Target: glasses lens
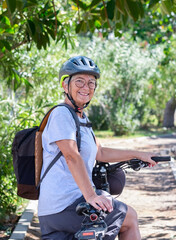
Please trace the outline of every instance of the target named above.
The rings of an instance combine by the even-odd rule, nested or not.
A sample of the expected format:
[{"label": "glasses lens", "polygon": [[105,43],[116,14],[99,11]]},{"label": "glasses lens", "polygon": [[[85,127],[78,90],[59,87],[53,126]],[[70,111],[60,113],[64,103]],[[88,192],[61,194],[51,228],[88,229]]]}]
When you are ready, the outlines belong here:
[{"label": "glasses lens", "polygon": [[89,80],[88,85],[90,89],[95,89],[96,85],[96,81],[90,81]]},{"label": "glasses lens", "polygon": [[85,80],[81,79],[79,79],[75,81],[75,85],[79,88],[82,88],[85,84]]},{"label": "glasses lens", "polygon": [[[85,86],[86,82],[86,80],[82,79],[78,79],[75,81],[75,85],[79,88],[83,88]],[[96,81],[92,80],[91,79],[88,83],[88,87],[91,89],[95,89],[96,87]]]}]

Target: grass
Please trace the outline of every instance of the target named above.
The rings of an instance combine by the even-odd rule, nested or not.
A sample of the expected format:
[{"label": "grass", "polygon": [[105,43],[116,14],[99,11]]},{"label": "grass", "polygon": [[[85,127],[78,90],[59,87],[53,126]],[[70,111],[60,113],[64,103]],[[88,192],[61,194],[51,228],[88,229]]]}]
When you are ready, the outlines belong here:
[{"label": "grass", "polygon": [[165,134],[171,134],[176,133],[176,128],[168,129],[160,127],[149,127],[151,128],[143,129],[139,129],[134,132],[135,133],[130,133],[126,135],[119,136],[115,136],[113,132],[110,130],[98,131],[94,131],[96,137],[101,138],[111,138],[115,139],[126,138],[136,138],[138,137],[157,136]]}]

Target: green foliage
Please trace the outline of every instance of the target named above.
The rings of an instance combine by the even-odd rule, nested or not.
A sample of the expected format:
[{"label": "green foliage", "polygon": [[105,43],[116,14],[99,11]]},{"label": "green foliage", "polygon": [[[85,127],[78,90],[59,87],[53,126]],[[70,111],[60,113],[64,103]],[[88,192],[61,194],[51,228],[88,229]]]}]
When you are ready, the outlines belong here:
[{"label": "green foliage", "polygon": [[[141,48],[138,44],[125,41],[113,40],[101,41],[101,39],[94,39],[94,41],[87,43],[86,52],[81,51],[81,54],[85,54],[94,59],[97,63],[101,70],[101,78],[95,94],[94,105],[98,105],[102,107],[89,106],[89,113],[93,122],[98,129],[101,129],[101,124],[105,122],[108,127],[118,135],[134,131],[140,124],[146,113],[146,105],[144,105],[144,100],[148,91],[149,82],[155,75],[159,62],[163,57],[162,49],[157,48],[153,49],[145,48]],[[147,113],[152,109],[148,106]],[[82,42],[84,42],[82,38]]]},{"label": "green foliage", "polygon": [[[0,130],[0,139],[1,143],[0,154],[0,193],[1,197],[0,202],[0,220],[1,220],[15,211],[19,203],[21,204],[21,199],[16,196],[16,180],[13,167],[11,151],[12,143],[15,133],[20,130],[25,128],[34,126],[40,123],[44,115],[48,110],[49,108],[58,103],[58,96],[62,97],[60,89],[59,91],[58,74],[58,70],[62,61],[63,50],[61,45],[58,51],[59,56],[53,56],[56,52],[54,47],[48,49],[48,53],[42,50],[40,52],[40,56],[37,49],[34,48],[33,51],[28,51],[23,47],[19,48],[19,51],[15,53],[14,58],[18,59],[19,64],[18,68],[18,72],[21,73],[24,78],[32,84],[33,88],[28,88],[28,93],[22,84],[15,89],[8,88],[3,80],[3,76],[1,71],[0,78],[1,87],[0,96],[0,109],[1,113],[0,118],[1,123]],[[68,55],[64,56],[68,59]]]},{"label": "green foliage", "polygon": [[[1,31],[3,34],[4,40],[0,43],[4,43],[1,49],[2,53],[5,53],[6,51],[10,51],[23,44],[28,43],[28,49],[33,41],[38,49],[45,48],[50,45],[50,37],[55,40],[59,40],[65,38],[64,30],[61,22],[58,20],[57,15],[59,14],[59,10],[56,11],[51,1],[43,1],[27,0],[29,1],[17,0],[19,1],[13,0],[14,1],[6,0],[7,5],[4,4],[1,8],[1,15],[0,15],[3,25],[1,25]],[[10,36],[11,41],[7,40]],[[58,30],[59,34],[56,34]]]},{"label": "green foliage", "polygon": [[164,42],[169,43],[170,39],[174,33],[175,32],[176,20],[176,15],[174,12],[170,15],[165,15],[163,16],[160,11],[155,12],[147,9],[145,11],[145,17],[138,21],[132,24],[131,25],[130,31],[128,27],[127,31],[131,33],[132,36],[136,41],[139,37],[141,41],[142,40],[144,45],[150,44],[152,45],[166,43]]},{"label": "green foliage", "polygon": [[140,124],[138,119],[136,118],[137,112],[134,105],[133,104],[129,104],[129,105],[119,109],[117,105],[116,108],[111,109],[111,122],[110,126],[115,135],[128,135],[129,133],[133,133],[139,125]]},{"label": "green foliage", "polygon": [[[42,1],[30,0],[3,0],[0,4],[0,69],[3,73],[4,79],[10,88],[16,91],[21,85],[25,85],[27,92],[31,86],[32,87],[30,82],[23,76],[22,72],[18,71],[20,63],[18,59],[14,57],[17,50],[21,45],[25,45],[28,51],[30,50],[34,43],[39,50],[46,49],[50,46],[52,41],[58,42],[66,47],[67,49],[70,42],[73,48],[75,34],[87,34],[91,35],[98,32],[103,36],[107,38],[111,32],[117,37],[120,37],[124,28],[130,29],[132,24],[133,26],[136,21],[136,27],[134,27],[133,35],[135,36],[141,26],[139,22],[146,14],[148,17],[148,23],[150,29],[150,17],[152,16],[153,20],[158,19],[158,14],[160,15],[159,19],[160,19],[159,23],[155,24],[155,29],[154,33],[156,41],[161,39],[161,32],[164,32],[166,36],[172,33],[174,29],[171,24],[167,22],[176,17],[174,13],[176,9],[175,1],[156,1],[152,0],[148,1],[136,0],[127,0],[123,1],[109,0],[108,1],[92,0],[84,1],[86,0],[52,1],[46,0]],[[167,15],[162,22],[161,16],[160,12]],[[158,28],[164,26],[164,30],[158,31]],[[142,36],[142,32],[137,34],[138,35]],[[162,33],[162,40],[165,38]],[[149,33],[150,33],[154,30],[151,29]],[[144,31],[148,32],[144,27]],[[149,12],[151,16],[147,15]]]},{"label": "green foliage", "polygon": [[163,108],[164,110],[166,104],[172,97],[175,98],[176,96],[175,86],[176,82],[176,73],[175,69],[176,61],[176,53],[175,49],[176,43],[176,37],[174,34],[171,40],[170,39],[169,48],[168,47],[168,42],[163,45],[164,52],[165,54],[162,59],[159,63],[157,70],[152,79],[150,79],[149,85],[148,94],[146,94],[146,99],[144,99],[144,102],[145,106],[151,106],[152,108],[152,114],[156,116],[157,118],[158,123],[161,125],[163,121]]},{"label": "green foliage", "polygon": [[61,7],[58,1],[59,7],[57,10],[53,0],[53,2],[49,1],[24,0],[12,0],[14,1],[6,0],[8,1],[3,1],[0,5],[0,69],[3,74],[3,77],[9,87],[15,91],[22,85],[26,86],[27,92],[31,86],[32,87],[31,83],[24,77],[23,72],[18,71],[22,63],[20,59],[15,56],[20,46],[25,45],[26,49],[30,50],[34,43],[39,50],[48,48],[53,40],[56,42],[63,42],[66,48],[69,41],[73,44],[72,40],[71,27],[72,24],[69,21],[72,17],[74,13],[66,14]]},{"label": "green foliage", "polygon": [[0,203],[0,222],[6,219],[7,215],[11,215],[16,211],[19,204],[21,205],[24,201],[17,197],[16,190],[16,178],[14,174],[11,151],[13,138],[16,132],[22,129],[34,126],[39,124],[42,119],[43,115],[47,112],[48,108],[51,105],[41,101],[35,104],[27,102],[22,104],[20,101],[23,98],[20,96],[19,102],[16,102],[7,98],[8,99],[4,99],[0,95],[0,109],[1,113],[3,113],[0,117],[1,124],[0,129],[0,139],[1,143],[0,154],[0,196],[1,194]]},{"label": "green foliage", "polygon": [[[106,113],[104,109],[101,105],[91,105],[89,108],[88,112],[89,118],[93,125],[93,129],[100,130],[100,129],[103,130],[109,129],[110,124]],[[97,113],[99,114],[94,114]]]},{"label": "green foliage", "polygon": [[12,158],[11,154],[12,132],[17,127],[10,122],[11,110],[10,103],[7,101],[5,101],[0,104],[0,110],[2,114],[1,113],[0,119],[1,123],[0,130],[0,139],[1,143],[0,154],[0,194],[1,195],[0,202],[0,221],[2,220],[5,214],[10,214],[16,210],[17,202],[16,190],[15,181],[15,177],[13,173]]},{"label": "green foliage", "polygon": [[135,1],[131,0],[124,0],[126,1],[118,0],[119,1],[112,0],[106,1],[94,0],[90,1],[72,0],[71,2],[75,3],[75,7],[77,7],[78,15],[78,23],[76,26],[76,33],[85,33],[90,32],[92,33],[100,29],[104,37],[108,36],[109,32],[114,32],[114,36],[121,36],[121,31],[125,25],[126,27],[131,20],[133,20],[133,25],[137,20],[141,20],[145,15],[146,9],[151,11],[151,9],[155,12],[162,12],[163,15],[172,13],[176,11],[175,1],[154,1],[152,0],[147,2],[139,0]]}]

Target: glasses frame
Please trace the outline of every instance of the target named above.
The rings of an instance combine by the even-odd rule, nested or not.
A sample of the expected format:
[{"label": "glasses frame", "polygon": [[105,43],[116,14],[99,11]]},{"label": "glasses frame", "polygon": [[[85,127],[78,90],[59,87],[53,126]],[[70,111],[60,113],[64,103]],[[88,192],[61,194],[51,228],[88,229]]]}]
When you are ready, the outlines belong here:
[{"label": "glasses frame", "polygon": [[[88,82],[85,81],[87,80],[80,78],[81,79],[77,78],[79,79],[74,80],[74,82],[76,86],[76,87],[81,88],[82,88],[87,84],[87,85],[89,88],[90,89],[96,89],[97,85],[97,84],[96,80],[92,80],[94,79],[88,81]],[[91,87],[90,84],[92,83],[95,82],[94,86]],[[80,80],[80,84],[78,83]],[[82,85],[81,83],[82,81]]]}]

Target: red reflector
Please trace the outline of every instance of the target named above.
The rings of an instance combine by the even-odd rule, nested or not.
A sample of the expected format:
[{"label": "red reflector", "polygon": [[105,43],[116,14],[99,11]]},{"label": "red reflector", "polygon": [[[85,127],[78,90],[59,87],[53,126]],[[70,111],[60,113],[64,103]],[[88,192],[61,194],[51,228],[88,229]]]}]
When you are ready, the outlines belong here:
[{"label": "red reflector", "polygon": [[81,235],[83,236],[93,236],[94,234],[94,232],[86,232]]}]

